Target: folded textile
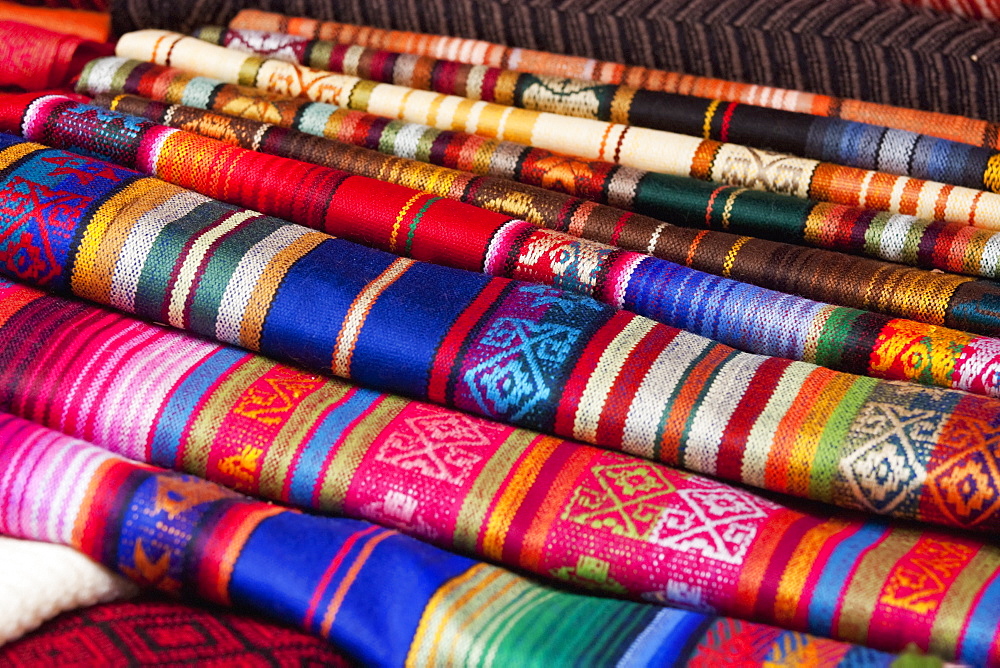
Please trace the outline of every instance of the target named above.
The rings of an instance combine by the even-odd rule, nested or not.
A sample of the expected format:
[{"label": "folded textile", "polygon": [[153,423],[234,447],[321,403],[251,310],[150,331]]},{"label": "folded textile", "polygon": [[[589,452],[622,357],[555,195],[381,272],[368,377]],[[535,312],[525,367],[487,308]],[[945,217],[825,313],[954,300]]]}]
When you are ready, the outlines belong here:
[{"label": "folded textile", "polygon": [[0,211],[2,272],[59,291],[69,291],[95,301],[382,390],[417,397],[500,420],[783,492],[886,514],[986,530],[1000,526],[1000,484],[994,474],[999,401],[967,393],[855,376],[803,363],[749,354],[562,290],[422,263],[357,245],[196,194],[118,166],[0,135],[0,194],[10,205]]},{"label": "folded textile", "polygon": [[3,3],[0,3],[0,64],[0,87],[14,86],[26,90],[41,90],[68,86],[90,60],[111,55],[114,50],[113,46],[90,41],[38,27],[3,19]]},{"label": "folded textile", "polygon": [[[348,75],[329,73],[274,59],[262,59],[182,35],[153,29],[123,34],[116,46],[116,55],[185,69],[190,73],[248,85],[279,94],[304,97],[386,117],[431,125],[440,129],[470,131],[481,136],[510,140],[587,159],[603,160],[630,167],[850,205],[858,204],[895,213],[908,213],[991,229],[1000,229],[1000,194],[854,168],[656,130],[515,108],[359,79]],[[1000,169],[986,177],[988,190],[1000,189]]]},{"label": "folded textile", "polygon": [[[368,25],[356,25],[289,16],[244,8],[229,23],[230,28],[280,32],[296,36],[454,60],[467,64],[509,68],[517,71],[560,77],[569,77],[599,82],[760,106],[901,129],[983,147],[1000,148],[1000,127],[996,123],[935,112],[833,97],[814,93],[646,68],[639,65],[597,61],[588,58],[457,37],[452,29],[441,35],[382,29]],[[150,27],[167,28],[171,25],[146,20],[121,32]],[[198,12],[191,20],[212,23],[212,15]],[[318,15],[331,15],[320,8],[310,8]],[[964,0],[944,0],[952,3]]]},{"label": "folded textile", "polygon": [[[67,546],[23,540],[0,536],[0,646],[15,640],[62,612],[135,595],[135,586]],[[6,652],[0,651],[0,664],[9,665],[3,657]]]},{"label": "folded textile", "polygon": [[64,614],[30,635],[0,650],[0,664],[12,668],[33,668],[44,665],[56,665],[62,668],[91,668],[95,666],[172,666],[192,664],[222,666],[330,666],[336,668],[348,668],[349,664],[330,643],[305,633],[221,608],[212,608],[147,596],[137,601],[108,603]]},{"label": "folded textile", "polygon": [[[19,131],[24,137],[57,147],[110,159],[200,193],[388,251],[444,265],[557,286],[750,352],[813,362],[837,369],[872,376],[970,390],[990,396],[1000,396],[1000,340],[812,301],[692,270],[660,259],[583,240],[404,187],[395,187],[370,179],[285,158],[276,158],[130,116],[51,95],[29,95],[0,99],[0,129]],[[218,166],[207,170],[191,169],[191,164]],[[400,231],[412,213],[408,231]],[[278,172],[285,178],[278,183],[272,177]]]},{"label": "folded textile", "polygon": [[[351,519],[311,516],[243,497],[210,482],[141,465],[15,417],[0,415],[0,458],[6,475],[0,482],[0,531],[71,545],[149,587],[198,595],[214,603],[236,606],[292,624],[327,639],[349,659],[369,665],[610,665],[710,665],[721,658],[737,656],[754,665],[771,665],[804,653],[811,664],[890,665],[893,657],[869,650],[750,623],[626,601],[594,598],[542,586],[502,568],[448,553],[387,528]],[[981,604],[972,606],[962,640],[973,656],[988,657],[997,650],[983,632],[997,623],[995,610],[980,615]],[[958,540],[947,544],[963,554],[949,564],[963,572],[976,556],[991,558],[991,550]],[[903,638],[918,638],[919,630],[900,633],[898,624],[881,638],[881,628],[862,631],[873,644],[900,645]],[[911,536],[900,554],[921,550],[920,536]],[[67,500],[63,505],[51,502],[52,492]]]},{"label": "folded textile", "polygon": [[[73,9],[42,7],[30,7],[20,3],[0,0],[0,21],[12,21],[37,27],[47,31],[54,31],[86,40],[100,43],[109,41],[111,17],[106,13]],[[38,57],[45,55],[39,52]],[[5,34],[4,40],[9,39]]]},{"label": "folded textile", "polygon": [[207,42],[246,53],[380,82],[527,109],[659,130],[765,149],[831,163],[948,183],[975,189],[989,189],[995,173],[1000,174],[1000,155],[997,151],[881,126],[844,121],[750,105],[569,78],[558,78],[500,68],[463,64],[456,61],[300,38],[279,33],[207,27],[195,31],[194,36]]},{"label": "folded textile", "polygon": [[[733,186],[720,186],[693,179],[631,169],[605,162],[580,160],[512,142],[489,140],[466,133],[436,130],[419,124],[405,123],[298,98],[282,98],[253,89],[186,74],[182,70],[111,57],[93,62],[81,75],[78,89],[89,94],[133,93],[165,102],[178,103],[268,122],[403,157],[557,190],[689,227],[724,230],[864,254],[923,267],[990,277],[998,274],[996,233],[960,224],[932,222],[905,215],[817,202]],[[800,278],[801,267],[817,259],[805,250],[793,251],[787,247],[770,249],[765,273],[741,274],[738,260],[731,266],[732,277],[760,284],[749,276],[767,276],[764,286],[824,301],[913,317],[906,305],[922,303],[923,298],[906,296],[899,286],[877,300],[865,297],[887,281],[880,277],[901,269],[859,260],[850,267],[842,266],[846,259],[823,258],[843,270],[814,272]],[[655,225],[636,239],[634,249],[660,254],[667,245]],[[925,274],[911,283],[923,291],[942,277]],[[621,246],[630,235],[597,239]],[[855,276],[861,289],[850,288],[850,276]]]}]

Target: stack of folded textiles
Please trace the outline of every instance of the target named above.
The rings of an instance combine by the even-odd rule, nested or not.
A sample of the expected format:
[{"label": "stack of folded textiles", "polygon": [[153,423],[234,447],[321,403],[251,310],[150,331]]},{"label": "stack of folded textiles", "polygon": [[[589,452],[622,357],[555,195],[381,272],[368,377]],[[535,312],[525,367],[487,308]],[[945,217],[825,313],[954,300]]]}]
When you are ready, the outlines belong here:
[{"label": "stack of folded textiles", "polygon": [[[0,5],[0,562],[0,665],[626,665],[1000,666],[1000,124],[1000,108],[979,98],[1000,85],[993,61],[1000,34],[993,2],[754,0],[740,17],[707,0],[677,0],[647,11],[612,10],[602,33],[598,3],[480,2],[433,2],[418,16],[387,1],[131,2],[74,1]],[[659,69],[686,43],[685,65],[728,38],[756,52],[770,35],[786,46],[828,49],[808,65],[778,51],[741,83],[694,75],[733,72],[728,50],[682,73]],[[951,38],[936,60],[912,45],[918,35],[929,45]],[[615,35],[648,21],[634,45]],[[651,38],[665,40],[663,57],[648,54]],[[823,30],[835,4],[842,19]],[[924,76],[932,92],[908,88]],[[776,88],[795,80],[809,92]]]}]

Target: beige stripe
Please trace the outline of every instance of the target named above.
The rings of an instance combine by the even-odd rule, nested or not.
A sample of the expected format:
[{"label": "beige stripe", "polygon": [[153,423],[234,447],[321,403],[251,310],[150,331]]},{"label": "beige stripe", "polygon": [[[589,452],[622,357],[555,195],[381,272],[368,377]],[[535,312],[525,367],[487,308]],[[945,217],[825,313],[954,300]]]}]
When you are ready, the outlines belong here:
[{"label": "beige stripe", "polygon": [[640,317],[634,317],[613,340],[602,353],[596,368],[590,377],[581,398],[575,419],[573,436],[576,439],[591,443],[595,442],[597,429],[608,396],[630,355],[639,343],[657,325],[653,321]]},{"label": "beige stripe", "polygon": [[406,258],[399,258],[394,261],[375,279],[366,285],[350,306],[342,324],[333,352],[331,368],[334,374],[346,378],[350,377],[350,367],[356,343],[369,312],[383,292],[397,280],[414,264],[413,260]]},{"label": "beige stripe", "polygon": [[798,395],[803,383],[816,367],[805,364],[793,364],[786,369],[773,393],[752,427],[745,443],[741,479],[748,484],[763,487],[766,466],[777,430],[782,420]]}]

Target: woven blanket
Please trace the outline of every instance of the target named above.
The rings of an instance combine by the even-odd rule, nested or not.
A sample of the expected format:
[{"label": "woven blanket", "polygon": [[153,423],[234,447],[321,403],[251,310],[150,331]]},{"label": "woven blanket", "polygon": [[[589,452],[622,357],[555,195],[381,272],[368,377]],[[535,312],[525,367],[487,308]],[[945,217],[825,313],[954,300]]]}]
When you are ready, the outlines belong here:
[{"label": "woven blanket", "polygon": [[14,21],[3,20],[2,4],[0,4],[0,62],[3,66],[0,70],[0,87],[14,86],[26,90],[41,90],[68,86],[90,60],[112,54],[113,47]]},{"label": "woven blanket", "polygon": [[[872,208],[1000,230],[1000,194],[832,164],[736,145],[643,128],[516,108],[365,80],[347,75],[328,73],[288,62],[251,56],[174,33],[149,29],[127,34],[118,39],[116,55],[176,67],[194,74],[252,86],[278,94],[304,97],[390,118],[431,125],[444,130],[464,130],[486,137],[505,139],[593,160],[603,160],[634,168],[851,205],[863,204]],[[1000,189],[1000,169],[995,176],[991,171],[986,180],[989,190]]]},{"label": "woven blanket", "polygon": [[898,0],[912,5],[929,8],[942,12],[946,12],[970,18],[991,20],[996,21],[1000,16],[1000,3],[995,0]]},{"label": "woven blanket", "polygon": [[99,43],[105,42],[109,39],[111,18],[107,13],[60,8],[44,7],[29,7],[22,3],[0,0],[0,21],[12,21],[41,28],[43,32],[53,31],[81,39]]},{"label": "woven blanket", "polygon": [[[754,665],[771,665],[803,653],[808,664],[889,665],[893,657],[869,650],[750,623],[633,602],[589,597],[546,587],[501,568],[448,553],[387,528],[351,519],[311,516],[247,498],[207,481],[138,464],[12,416],[0,416],[0,458],[6,474],[0,484],[0,531],[71,545],[142,584],[172,593],[182,592],[278,619],[330,640],[347,658],[369,665],[522,665],[540,661],[562,665],[607,665],[623,661],[636,665],[710,665],[724,657],[738,656]],[[980,614],[981,603],[963,613],[963,644],[984,657],[995,651],[992,640],[980,635],[997,622],[995,610]],[[872,644],[902,645],[900,636],[918,638],[919,632],[898,633],[898,625],[883,643],[879,631],[864,633]],[[963,566],[990,549],[954,543],[964,553]],[[53,492],[65,502],[52,503]],[[911,539],[904,553],[917,546]]]},{"label": "woven blanket", "polygon": [[563,0],[557,4],[532,0],[436,0],[418,5],[381,0],[221,0],[211,3],[190,0],[151,3],[145,0],[118,0],[114,2],[116,30],[120,33],[139,28],[156,27],[188,32],[204,24],[223,24],[240,9],[250,8],[377,27],[470,38],[531,49],[544,49],[583,57],[823,94],[994,120],[1000,119],[1000,79],[995,68],[997,32],[994,26],[875,0],[729,0],[720,3],[701,0],[666,0],[654,3],[607,3],[594,0]]},{"label": "woven blanket", "polygon": [[[135,587],[88,558],[65,546],[14,539],[0,535],[0,646],[15,640],[62,612],[134,595]],[[0,652],[0,664],[9,665],[3,658],[5,652]]]},{"label": "woven blanket", "polygon": [[[878,377],[972,390],[995,397],[1000,391],[1000,340],[969,335],[941,327],[819,303],[699,272],[656,258],[579,239],[414,190],[284,158],[276,158],[57,96],[29,96],[0,100],[0,118],[18,120],[17,124],[0,119],[0,129],[19,129],[25,137],[68,150],[104,157],[205,194],[390,251],[454,267],[479,269],[487,273],[551,285],[593,297],[644,316],[752,352],[814,362],[832,368]],[[192,164],[221,166],[210,170],[190,169]],[[285,187],[288,182],[302,184],[293,191]],[[281,173],[285,180],[276,183],[274,173]],[[409,221],[403,244],[402,225]]]},{"label": "woven blanket", "polygon": [[[186,74],[182,70],[120,59],[97,60],[80,75],[79,90],[92,94],[133,93],[166,102],[178,103],[256,119],[396,155],[481,174],[487,174],[560,191],[690,227],[714,229],[859,253],[924,267],[991,277],[1000,271],[995,233],[956,223],[931,222],[910,216],[806,200],[734,186],[720,186],[693,179],[624,168],[606,162],[584,161],[511,142],[490,140],[464,133],[439,130],[294,98],[279,98],[247,88]],[[786,281],[783,288],[770,283],[765,286],[826,301],[874,310],[885,309],[876,301],[860,302],[872,287],[886,282],[880,276],[900,269],[863,262],[844,268],[845,258],[835,261],[837,281],[828,281],[829,271],[815,272],[799,280],[797,272],[806,261],[801,250],[789,255],[787,246],[766,262],[768,281]],[[655,225],[635,242],[639,250],[663,248]],[[891,308],[904,308],[914,300],[901,295]],[[923,290],[934,282],[932,275],[917,281]],[[849,287],[852,275],[862,282],[860,290]],[[910,317],[910,311],[893,310],[894,314]],[[599,240],[623,243],[615,238]]]},{"label": "woven blanket", "polygon": [[376,388],[422,398],[500,420],[792,494],[898,516],[990,530],[1000,524],[1000,487],[994,474],[998,401],[962,392],[854,376],[805,363],[738,352],[729,347],[562,290],[426,264],[357,245],[192,193],[124,168],[0,135],[0,193],[14,205],[0,211],[4,243],[0,270],[33,283],[86,298]]},{"label": "woven blanket", "polygon": [[975,189],[989,188],[994,172],[1000,173],[1000,154],[989,149],[881,126],[851,122],[762,107],[576,79],[551,77],[448,60],[290,36],[279,33],[207,27],[195,32],[195,37],[230,49],[374,81],[533,110],[672,132],[791,154],[837,164],[948,183]]},{"label": "woven blanket", "polygon": [[327,666],[331,668],[349,668],[349,664],[330,643],[299,631],[225,609],[171,601],[159,597],[147,596],[142,600],[99,605],[65,614],[27,637],[0,650],[0,663],[9,668],[37,668],[41,666],[58,666],[62,668],[92,668],[96,666],[239,666]]},{"label": "woven blanket", "polygon": [[[878,645],[884,632],[896,637],[899,648],[909,640],[951,656],[960,637],[990,631],[974,643],[990,642],[1000,617],[987,603],[999,588],[1000,551],[969,539],[796,511],[724,485],[644,461],[492,423],[457,412],[324,379],[229,348],[16,285],[4,284],[0,307],[7,316],[0,340],[2,406],[134,458],[176,468],[264,497],[367,519],[437,543],[577,586],[701,608],[708,607],[826,634],[845,632]],[[930,579],[915,579],[929,557]]]},{"label": "woven blanket", "polygon": [[[352,18],[370,24],[360,25],[286,16],[252,9],[242,9],[229,24],[231,28],[279,32],[308,39],[318,39],[437,58],[446,58],[470,65],[483,65],[548,76],[573,78],[739,103],[895,128],[983,147],[1000,148],[1000,125],[986,121],[934,112],[833,97],[802,91],[679,73],[546,51],[535,50],[454,36],[483,28],[490,30],[496,27],[471,24],[444,29],[442,35],[380,29],[372,21],[382,25],[397,24],[403,27],[420,23],[416,17],[399,20],[394,17]],[[132,25],[122,32],[151,27],[168,28],[172,23],[146,19]],[[190,19],[210,23],[228,14],[224,11],[215,15],[200,9]],[[358,6],[351,3],[338,12],[339,16],[358,16]],[[581,40],[568,45],[562,40],[542,39],[541,44],[581,47]],[[309,11],[315,17],[332,15],[325,8],[313,6]],[[367,2],[360,6],[361,11],[384,8]],[[960,2],[964,0],[923,0],[929,2]],[[186,23],[192,27],[179,30],[188,33],[197,23]],[[527,41],[536,42],[534,36],[525,36]],[[524,42],[519,34],[513,43]],[[514,6],[515,12],[524,8]]]}]

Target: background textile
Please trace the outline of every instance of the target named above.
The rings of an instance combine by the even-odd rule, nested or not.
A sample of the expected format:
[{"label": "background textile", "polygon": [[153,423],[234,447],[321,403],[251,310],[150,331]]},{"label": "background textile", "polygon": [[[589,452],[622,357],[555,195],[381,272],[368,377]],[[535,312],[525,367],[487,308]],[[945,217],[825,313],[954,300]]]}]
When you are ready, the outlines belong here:
[{"label": "background textile", "polygon": [[[716,2],[673,0],[642,6],[591,0],[563,0],[555,4],[540,0],[461,0],[453,2],[373,2],[366,0],[264,0],[252,3],[253,8],[380,27],[459,36],[697,74],[993,120],[1000,118],[1000,79],[996,70],[997,32],[995,25],[873,0],[767,0]],[[117,33],[152,26],[188,32],[206,23],[220,24],[249,4],[235,0],[212,3],[196,0],[151,4],[142,0],[119,0],[113,5]]]},{"label": "background textile", "polygon": [[98,43],[13,21],[0,20],[0,62],[4,63],[0,71],[0,87],[14,87],[26,90],[39,90],[66,87],[78,76],[86,64],[93,59],[111,55],[114,49],[112,45]]},{"label": "background textile", "polygon": [[30,635],[0,650],[0,663],[11,668],[33,668],[43,665],[57,665],[61,668],[92,668],[96,666],[138,667],[187,665],[195,661],[198,665],[262,667],[323,666],[346,668],[350,665],[331,644],[316,637],[253,617],[224,609],[168,600],[148,595],[136,601],[103,604],[64,614]]},{"label": "background textile", "polygon": [[769,150],[842,165],[990,190],[1000,174],[1000,155],[993,150],[875,125],[848,122],[793,112],[582,80],[541,76],[507,69],[463,64],[455,61],[294,37],[280,33],[205,27],[193,33],[199,39],[242,52],[381,82],[532,110],[648,128]]},{"label": "background textile", "polygon": [[[807,644],[816,658],[810,663],[889,664],[891,657],[870,650],[692,612],[616,600],[591,598],[545,587],[503,569],[448,553],[378,525],[346,519],[307,515],[243,497],[207,481],[130,462],[95,447],[8,415],[0,416],[0,457],[6,473],[0,491],[8,499],[0,511],[0,530],[73,545],[142,584],[168,592],[196,594],[212,602],[252,610],[330,640],[345,657],[371,665],[463,665],[483,661],[503,665],[532,663],[601,664],[626,659],[653,665],[708,663],[722,655],[742,655],[753,663],[780,662]],[[70,501],[65,504],[52,503],[50,491]],[[981,632],[974,624],[968,628],[977,638]],[[600,633],[602,643],[589,642]]]},{"label": "background textile", "polygon": [[[510,140],[591,160],[602,160],[630,167],[850,205],[862,204],[896,213],[907,213],[992,229],[1000,228],[1000,194],[832,164],[667,132],[479,102],[316,70],[292,63],[238,53],[188,36],[150,29],[121,36],[116,46],[116,55],[187,69],[190,73],[253,86],[274,93],[330,103],[391,118],[432,125],[440,129],[470,131],[482,136]],[[989,178],[990,189],[1000,189],[1000,179]]]},{"label": "background textile", "polygon": [[[585,237],[658,256],[710,272],[823,301],[979,331],[972,319],[958,320],[973,286],[953,283],[951,277],[908,270],[902,267],[750,239],[668,228],[666,221],[696,228],[711,228],[859,253],[913,265],[975,275],[994,276],[1000,269],[997,233],[973,227],[800,199],[733,186],[720,186],[692,179],[641,171],[597,161],[585,161],[518,144],[406,123],[297,98],[286,98],[185,73],[178,69],[115,58],[97,60],[80,75],[79,90],[99,97],[98,105],[114,106],[108,95],[125,92],[269,123],[403,157],[543,187],[646,214],[662,221],[630,219],[627,233],[621,220],[583,227]],[[488,202],[508,201],[518,216],[537,222],[541,215],[534,213],[520,195],[511,197],[499,191],[476,203],[489,209]],[[226,140],[235,141],[232,120],[219,124],[198,123],[197,132],[223,134]],[[925,310],[928,300],[946,304],[937,319]],[[412,186],[431,190],[438,177],[437,171]],[[256,148],[267,146],[252,133],[240,141]],[[714,263],[698,251],[710,248],[725,261]],[[992,283],[978,282],[974,293],[991,292]],[[768,256],[766,263],[747,258],[751,255]]]},{"label": "background textile", "polygon": [[0,20],[13,21],[74,36],[86,40],[100,43],[107,42],[110,36],[110,16],[106,13],[73,9],[41,7],[31,7],[18,3],[0,0]]},{"label": "background textile", "polygon": [[[492,418],[792,494],[896,516],[988,530],[1000,523],[1000,486],[994,473],[998,439],[993,428],[1000,402],[954,390],[939,390],[839,373],[805,363],[751,355],[558,289],[421,263],[357,245],[198,195],[118,166],[0,135],[0,190],[14,205],[2,212],[4,273],[59,291],[67,292],[317,370],[328,371],[374,388],[425,399]],[[34,193],[53,193],[37,202]]]},{"label": "background textile", "polygon": [[[135,595],[135,587],[127,581],[69,547],[12,538],[0,535],[0,646],[13,641],[63,612]],[[3,651],[0,651],[0,663],[4,663]]]},{"label": "background textile", "polygon": [[[1,129],[20,131],[27,138],[66,149],[107,158],[238,206],[245,206],[388,251],[445,265],[560,287],[750,352],[820,363],[831,368],[877,377],[971,390],[993,397],[1000,393],[1000,341],[943,328],[819,303],[691,270],[650,256],[619,250],[488,213],[483,210],[345,173],[232,147],[225,143],[56,96],[26,96],[0,101],[0,116],[21,119]],[[418,211],[403,243],[399,229],[410,208]],[[214,163],[225,168],[207,173],[190,169],[191,163]],[[273,172],[301,185],[293,192],[272,180]],[[916,341],[930,354],[914,354]],[[370,206],[371,200],[383,200],[383,207]]]}]

